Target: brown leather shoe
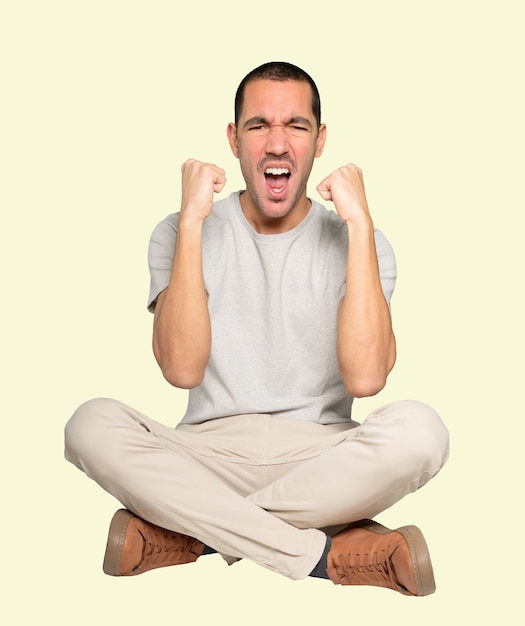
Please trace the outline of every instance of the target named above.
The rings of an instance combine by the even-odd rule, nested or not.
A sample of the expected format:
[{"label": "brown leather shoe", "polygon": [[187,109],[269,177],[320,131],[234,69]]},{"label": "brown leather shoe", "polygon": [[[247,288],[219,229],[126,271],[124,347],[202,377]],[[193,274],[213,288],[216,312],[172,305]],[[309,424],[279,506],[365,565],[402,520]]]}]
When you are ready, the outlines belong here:
[{"label": "brown leather shoe", "polygon": [[335,584],[350,585],[372,585],[392,589],[406,595],[421,596],[432,594],[435,590],[435,582],[429,552],[421,531],[416,526],[406,526],[395,530],[391,530],[371,520],[364,520],[350,525],[344,530],[332,538],[332,545],[328,557],[327,575]]},{"label": "brown leather shoe", "polygon": [[121,509],[116,512],[111,521],[102,571],[111,576],[130,576],[137,575],[156,568],[193,562],[202,554],[204,547],[203,543],[191,537],[164,529],[149,523],[134,515],[129,510]]}]

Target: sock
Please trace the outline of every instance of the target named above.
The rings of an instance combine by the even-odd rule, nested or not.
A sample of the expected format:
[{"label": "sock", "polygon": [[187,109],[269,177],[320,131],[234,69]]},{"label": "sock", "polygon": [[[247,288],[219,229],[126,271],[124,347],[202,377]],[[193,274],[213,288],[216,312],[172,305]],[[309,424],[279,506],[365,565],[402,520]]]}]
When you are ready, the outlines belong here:
[{"label": "sock", "polygon": [[216,550],[206,545],[205,545],[202,553],[201,556],[203,555],[212,554],[216,553]]},{"label": "sock", "polygon": [[327,536],[325,548],[321,557],[319,561],[312,571],[309,576],[328,579],[327,568],[327,563],[328,555],[330,551],[331,547],[331,537]]}]

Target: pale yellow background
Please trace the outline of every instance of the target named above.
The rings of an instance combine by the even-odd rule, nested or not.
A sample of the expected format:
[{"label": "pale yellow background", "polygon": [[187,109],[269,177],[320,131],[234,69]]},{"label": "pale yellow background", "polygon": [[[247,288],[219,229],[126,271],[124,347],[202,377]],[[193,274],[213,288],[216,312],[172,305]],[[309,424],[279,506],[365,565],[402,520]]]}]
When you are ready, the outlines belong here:
[{"label": "pale yellow background", "polygon": [[[145,624],[414,624],[472,623],[500,619],[513,624],[522,613],[523,561],[523,522],[516,510],[523,497],[523,251],[524,169],[523,22],[520,1],[355,1],[219,2],[29,1],[4,2],[0,11],[2,336],[2,526],[0,560],[3,624]],[[302,65],[318,81],[330,137],[325,154],[315,167],[312,184],[346,161],[363,167],[373,217],[396,249],[400,276],[392,307],[399,344],[399,361],[381,396],[356,403],[357,419],[378,403],[410,396],[437,407],[451,430],[452,457],[444,472],[423,490],[380,516],[389,525],[415,523],[424,530],[433,555],[438,591],[431,598],[405,598],[386,590],[335,587],[324,581],[291,582],[245,561],[228,569],[217,555],[195,564],[130,579],[115,579],[102,575],[101,564],[108,522],[117,504],[62,458],[62,429],[78,403],[96,395],[116,396],[164,422],[176,424],[185,406],[185,394],[164,383],[150,351],[151,316],[144,310],[148,284],[146,249],[151,230],[160,219],[178,208],[181,162],[190,156],[219,163],[230,176],[224,195],[243,184],[225,138],[235,88],[244,74],[260,63],[279,58]]]}]

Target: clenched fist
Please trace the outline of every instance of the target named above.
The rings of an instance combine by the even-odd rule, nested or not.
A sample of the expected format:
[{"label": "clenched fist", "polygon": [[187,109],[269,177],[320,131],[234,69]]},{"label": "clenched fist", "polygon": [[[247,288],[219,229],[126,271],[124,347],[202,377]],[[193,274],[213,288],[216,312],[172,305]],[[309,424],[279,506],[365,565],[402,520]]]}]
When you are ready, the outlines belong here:
[{"label": "clenched fist", "polygon": [[353,164],[349,164],[336,170],[322,181],[317,187],[319,193],[326,201],[333,201],[337,212],[340,218],[346,223],[358,224],[364,221],[369,222],[371,219],[369,211],[365,192],[362,172],[360,168]]},{"label": "clenched fist", "polygon": [[226,176],[224,170],[213,164],[205,163],[192,159],[188,159],[182,166],[182,188],[181,217],[189,218],[190,217],[203,220],[208,217],[212,209],[214,193],[220,192],[223,188],[226,182]]}]

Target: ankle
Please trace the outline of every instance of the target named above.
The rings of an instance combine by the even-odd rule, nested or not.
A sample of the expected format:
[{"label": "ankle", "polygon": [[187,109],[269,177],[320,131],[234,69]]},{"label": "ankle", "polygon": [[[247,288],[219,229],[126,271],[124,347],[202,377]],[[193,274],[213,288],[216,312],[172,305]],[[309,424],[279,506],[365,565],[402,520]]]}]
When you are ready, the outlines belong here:
[{"label": "ankle", "polygon": [[331,538],[327,535],[325,547],[321,556],[317,564],[313,569],[309,576],[313,577],[322,578],[328,579],[329,577],[327,573],[328,555],[331,549]]}]

